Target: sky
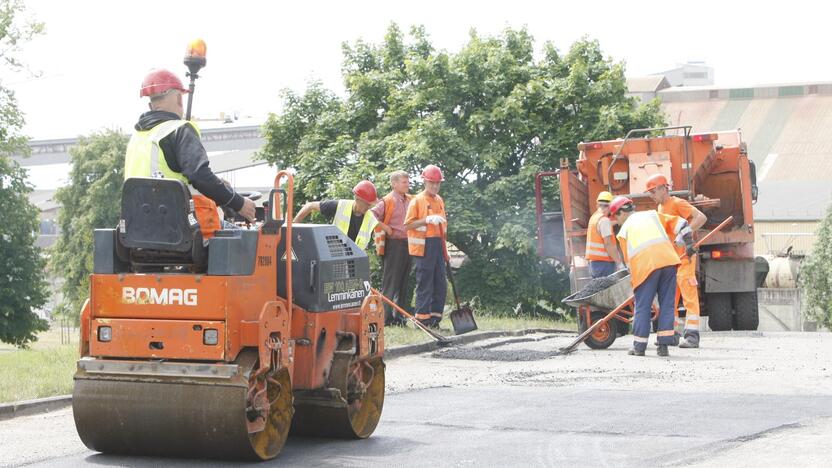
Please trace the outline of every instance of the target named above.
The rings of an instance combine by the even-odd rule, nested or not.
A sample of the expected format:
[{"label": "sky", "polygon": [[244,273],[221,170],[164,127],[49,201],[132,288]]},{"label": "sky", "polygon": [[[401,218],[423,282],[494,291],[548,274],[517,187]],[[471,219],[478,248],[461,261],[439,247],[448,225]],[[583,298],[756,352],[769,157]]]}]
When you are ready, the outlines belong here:
[{"label": "sky", "polygon": [[606,54],[627,64],[627,76],[640,76],[664,71],[687,61],[704,61],[715,69],[716,86],[741,86],[789,82],[832,81],[832,61],[828,60],[830,39],[827,12],[823,2],[796,1],[761,3],[702,0],[697,2],[623,1],[537,2],[517,0],[499,2],[477,1],[265,1],[105,1],[25,0],[30,14],[46,24],[46,34],[28,43],[18,57],[40,76],[0,70],[0,80],[16,92],[19,106],[26,114],[25,134],[36,139],[69,138],[105,128],[129,130],[148,104],[137,95],[142,78],[151,68],[166,67],[186,78],[182,59],[189,40],[202,37],[208,45],[208,63],[197,83],[193,114],[200,118],[218,118],[221,112],[237,112],[261,123],[267,114],[280,110],[279,91],[286,88],[301,92],[313,78],[340,94],[344,93],[340,72],[342,43],[360,38],[370,42],[380,42],[389,23],[396,22],[405,32],[413,25],[424,25],[436,48],[454,52],[464,44],[472,28],[482,35],[494,35],[509,27],[526,27],[535,38],[538,52],[545,41],[552,41],[562,52],[582,36],[598,39]]}]

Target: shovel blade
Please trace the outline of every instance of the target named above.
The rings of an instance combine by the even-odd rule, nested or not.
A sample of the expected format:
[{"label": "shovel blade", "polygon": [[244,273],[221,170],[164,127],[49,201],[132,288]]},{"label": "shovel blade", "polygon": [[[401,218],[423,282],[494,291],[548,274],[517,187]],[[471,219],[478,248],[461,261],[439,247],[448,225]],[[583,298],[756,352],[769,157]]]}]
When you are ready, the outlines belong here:
[{"label": "shovel blade", "polygon": [[451,312],[450,316],[455,335],[459,335],[473,331],[478,329],[478,328],[473,315],[473,310],[466,304]]}]

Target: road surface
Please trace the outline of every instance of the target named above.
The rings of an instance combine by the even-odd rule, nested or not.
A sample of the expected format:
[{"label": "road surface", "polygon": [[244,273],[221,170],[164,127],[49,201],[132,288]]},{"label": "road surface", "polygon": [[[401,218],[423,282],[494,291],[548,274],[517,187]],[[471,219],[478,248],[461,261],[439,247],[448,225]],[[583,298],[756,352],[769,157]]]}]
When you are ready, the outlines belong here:
[{"label": "road surface", "polygon": [[[382,420],[374,436],[362,442],[291,438],[277,460],[257,466],[500,466],[750,466],[830,466],[832,448],[832,333],[755,333],[704,334],[701,350],[671,349],[671,358],[657,358],[653,347],[644,359],[625,355],[631,338],[619,338],[608,351],[592,351],[584,347],[566,357],[553,351],[569,342],[569,336],[540,334],[521,338],[505,338],[388,361],[387,373],[388,389]],[[0,422],[0,466],[78,466],[101,465],[138,466],[221,466],[208,461],[108,456],[88,451],[76,437],[70,409]]]}]

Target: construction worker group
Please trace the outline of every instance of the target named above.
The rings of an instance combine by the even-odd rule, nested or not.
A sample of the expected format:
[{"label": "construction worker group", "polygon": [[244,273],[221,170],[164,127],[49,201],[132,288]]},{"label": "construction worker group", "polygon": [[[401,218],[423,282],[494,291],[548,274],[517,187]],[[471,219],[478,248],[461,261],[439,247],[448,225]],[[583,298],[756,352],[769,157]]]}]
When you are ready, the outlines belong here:
[{"label": "construction worker group", "polygon": [[[654,299],[658,298],[659,311],[657,322],[657,353],[661,356],[669,356],[668,346],[677,345],[681,348],[698,348],[700,343],[699,326],[700,319],[693,233],[705,224],[706,216],[685,200],[670,195],[668,178],[661,174],[654,174],[646,182],[646,193],[658,209],[635,212],[635,201],[626,197],[614,197],[608,192],[602,192],[596,197],[597,210],[591,217],[587,226],[586,254],[592,278],[606,277],[626,266],[629,270],[635,298],[633,328],[633,346],[629,354],[642,357],[647,347]],[[684,333],[680,342],[676,329],[678,296],[682,297],[685,313]],[[614,225],[618,227],[618,234],[614,235]]]}]

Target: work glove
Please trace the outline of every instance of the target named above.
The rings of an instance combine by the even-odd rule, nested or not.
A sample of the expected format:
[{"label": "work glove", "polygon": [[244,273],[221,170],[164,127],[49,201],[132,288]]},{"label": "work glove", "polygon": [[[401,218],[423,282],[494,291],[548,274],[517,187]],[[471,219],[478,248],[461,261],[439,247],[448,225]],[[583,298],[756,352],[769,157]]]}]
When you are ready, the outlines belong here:
[{"label": "work glove", "polygon": [[438,225],[446,222],[445,218],[439,215],[429,215],[425,218],[425,222],[428,224]]},{"label": "work glove", "polygon": [[683,240],[686,250],[686,255],[690,257],[694,256],[697,253],[698,249],[694,244],[692,236],[692,233],[688,232],[683,235]]}]

